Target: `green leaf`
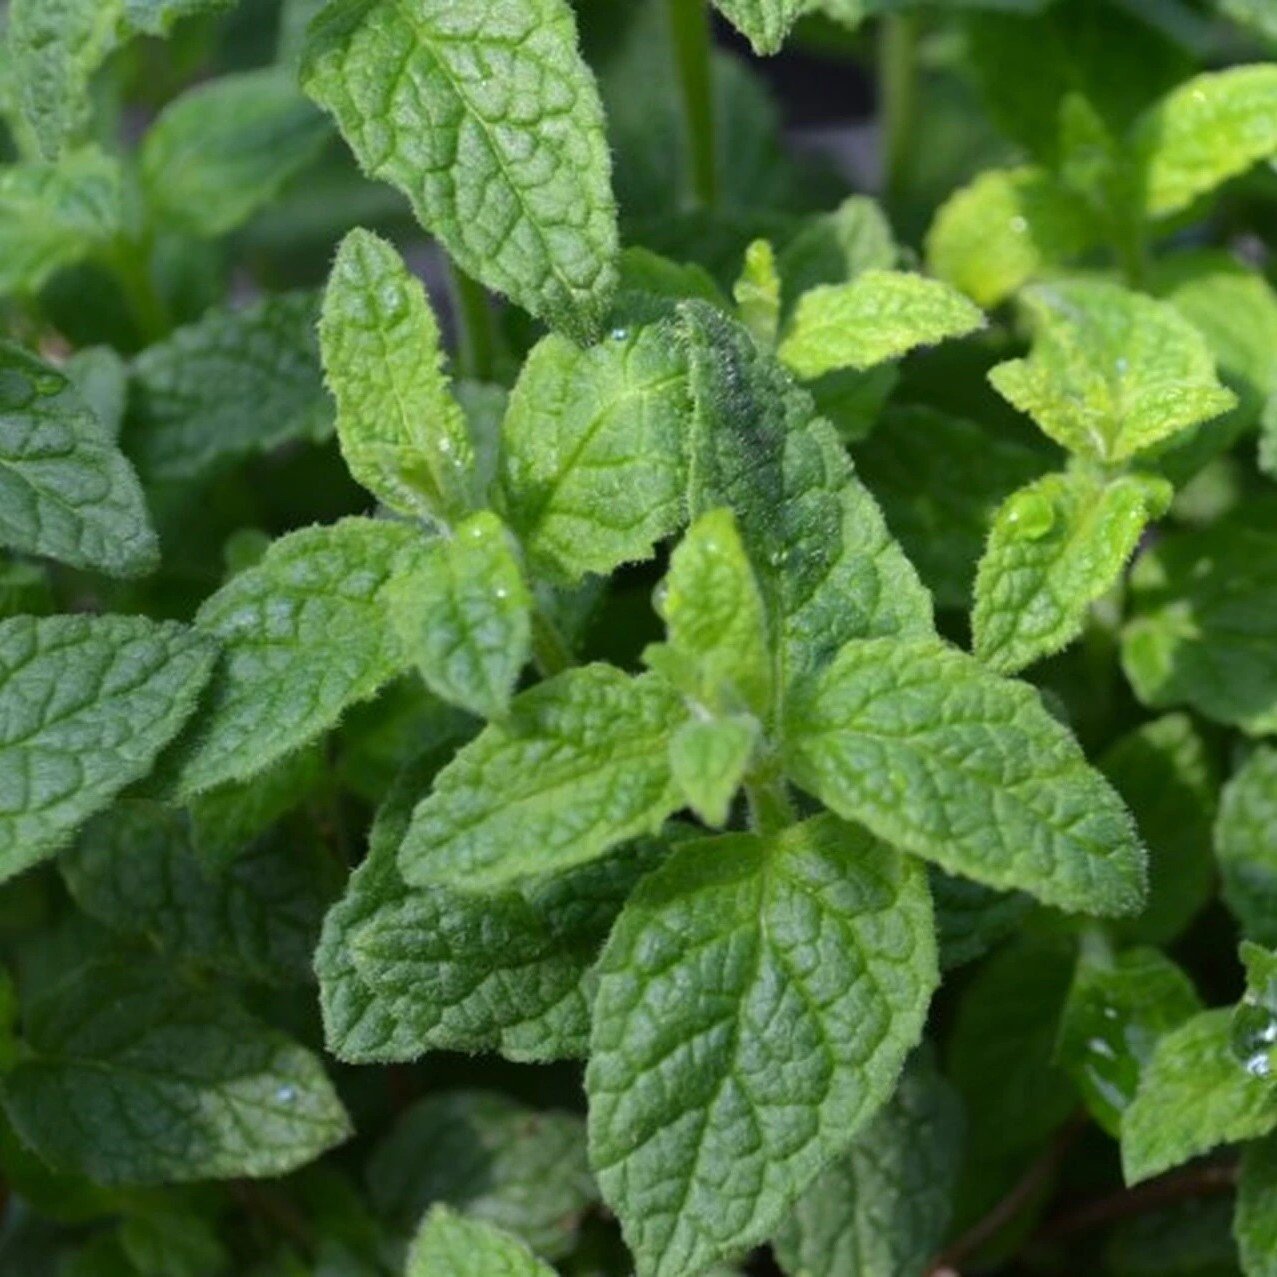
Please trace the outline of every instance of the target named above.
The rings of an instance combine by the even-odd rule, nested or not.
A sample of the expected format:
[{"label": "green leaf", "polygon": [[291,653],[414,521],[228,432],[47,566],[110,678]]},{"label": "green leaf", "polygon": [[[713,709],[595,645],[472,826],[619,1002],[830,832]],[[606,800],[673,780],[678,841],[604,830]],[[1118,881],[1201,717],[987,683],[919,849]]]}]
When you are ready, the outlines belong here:
[{"label": "green leaf", "polygon": [[760,352],[741,328],[702,303],[684,305],[681,317],[688,347],[693,404],[690,499],[691,516],[730,506],[768,608],[769,633],[776,653],[773,687],[778,697],[791,678],[830,659],[848,639],[884,635],[922,637],[933,633],[930,599],[898,546],[892,539],[870,494],[859,482],[833,429],[818,417],[810,396],[796,386],[776,360]]},{"label": "green leaf", "polygon": [[912,273],[874,269],[863,272],[847,284],[817,286],[799,299],[796,312],[779,351],[781,360],[800,377],[808,380],[845,367],[863,370],[901,356],[918,347],[968,335],[984,326],[985,320],[978,308],[947,284]]},{"label": "green leaf", "polygon": [[119,1237],[122,1249],[141,1277],[219,1277],[231,1263],[230,1254],[217,1235],[214,1222],[170,1199],[154,1213],[132,1215],[121,1223]]},{"label": "green leaf", "polygon": [[808,7],[808,0],[714,0],[715,5],[724,16],[748,38],[756,54],[765,55],[778,52],[791,26]]},{"label": "green leaf", "polygon": [[314,327],[317,309],[314,295],[297,293],[271,297],[240,310],[216,309],[143,352],[134,363],[130,420],[125,432],[126,447],[145,477],[152,481],[190,479],[219,463],[270,450],[288,441],[326,439],[333,429],[333,407],[325,393]]},{"label": "green leaf", "polygon": [[262,771],[334,725],[346,707],[368,698],[409,664],[390,623],[384,587],[419,564],[425,543],[418,529],[401,524],[349,518],[331,526],[304,529],[275,542],[259,565],[240,574],[205,602],[196,617],[197,629],[217,640],[223,652],[187,752],[180,762],[180,789],[186,797]]},{"label": "green leaf", "polygon": [[742,272],[735,285],[733,294],[740,319],[762,349],[772,349],[775,345],[779,329],[781,304],[781,282],[777,269],[775,254],[771,243],[766,240],[756,240],[748,247]]},{"label": "green leaf", "polygon": [[28,563],[15,562],[0,566],[0,619],[21,615],[42,616],[54,612],[56,608],[48,575],[42,567]]},{"label": "green leaf", "polygon": [[1263,508],[1242,507],[1210,527],[1166,537],[1140,555],[1130,579],[1132,617],[1122,634],[1122,665],[1139,699],[1154,709],[1186,704],[1208,717],[1258,735],[1277,730],[1277,611],[1272,602],[1277,593],[1277,525]]},{"label": "green leaf", "polygon": [[1248,1145],[1243,1151],[1234,1225],[1234,1234],[1239,1250],[1243,1270],[1247,1277],[1273,1277],[1277,1272],[1277,1136]]},{"label": "green leaf", "polygon": [[1199,75],[1179,85],[1137,121],[1132,132],[1132,144],[1141,182],[1143,211],[1150,218],[1166,217],[1261,161],[1277,154],[1277,65],[1255,64]]},{"label": "green leaf", "polygon": [[1259,943],[1277,945],[1277,844],[1271,834],[1277,823],[1277,748],[1259,746],[1225,786],[1214,834],[1214,845],[1222,877],[1224,900],[1239,921],[1244,934]]},{"label": "green leaf", "polygon": [[1213,894],[1215,873],[1211,849],[1212,829],[1219,804],[1220,781],[1213,756],[1189,715],[1176,712],[1146,723],[1114,742],[1100,759],[1099,766],[1134,813],[1141,838],[1149,852],[1149,897],[1142,914],[1118,924],[1121,935],[1150,944],[1165,944],[1178,936]]},{"label": "green leaf", "polygon": [[39,619],[19,616],[0,623],[0,791],[0,878],[7,878],[59,849],[85,820],[106,807],[123,788],[149,773],[159,752],[188,718],[213,664],[214,647],[183,626],[135,617],[58,616]]},{"label": "green leaf", "polygon": [[[1268,5],[1267,0],[1219,0],[1219,7],[1233,20],[1249,27],[1272,40],[1277,40],[1277,12]],[[1254,1274],[1248,1272],[1247,1277],[1254,1277]]]},{"label": "green leaf", "polygon": [[346,462],[355,478],[389,507],[410,516],[446,522],[467,511],[473,500],[473,451],[464,414],[450,392],[437,323],[424,288],[409,273],[394,247],[369,232],[356,229],[344,239],[329,278],[320,328],[327,379],[338,406],[337,433]]},{"label": "green leaf", "polygon": [[720,828],[727,823],[732,802],[745,779],[761,737],[759,721],[747,714],[704,720],[693,719],[680,726],[670,738],[670,765],[674,780],[687,803],[707,825]]},{"label": "green leaf", "polygon": [[461,889],[480,891],[583,864],[636,835],[657,829],[681,804],[670,770],[667,739],[684,715],[681,701],[667,685],[650,675],[633,679],[610,666],[598,664],[566,672],[516,697],[507,720],[490,726],[472,743],[462,749],[439,776],[430,795],[418,805],[398,857],[404,880],[414,885],[448,884]]},{"label": "green leaf", "polygon": [[930,869],[929,878],[935,909],[942,970],[946,971],[974,961],[1017,930],[1034,907],[1034,902],[1024,893],[1000,892],[969,879],[953,876],[933,865]]},{"label": "green leaf", "polygon": [[970,296],[979,306],[990,308],[1005,300],[1030,280],[1077,257],[1100,239],[1100,228],[1087,201],[1046,172],[1035,168],[987,171],[951,197],[938,211],[927,237],[926,253],[929,270]]},{"label": "green leaf", "polygon": [[681,846],[666,865],[643,881],[621,916],[601,960],[586,1089],[589,1093],[591,1159],[605,1198],[620,1217],[640,1277],[689,1275],[770,1235],[791,1203],[833,1157],[838,1156],[889,1096],[908,1050],[916,1043],[937,978],[931,907],[922,868],[856,828],[825,815],[770,838],[741,833]]},{"label": "green leaf", "polygon": [[576,1115],[554,1111],[537,1112],[495,1091],[464,1090],[441,1092],[421,1100],[402,1114],[388,1136],[374,1149],[366,1165],[369,1194],[375,1209],[398,1226],[411,1229],[436,1202],[509,1232],[547,1258],[559,1258],[572,1248],[583,1211],[598,1198],[587,1163],[585,1122]]},{"label": "green leaf", "polygon": [[424,550],[420,566],[394,583],[388,595],[391,620],[408,654],[431,690],[443,700],[489,719],[504,715],[530,652],[533,599],[524,578],[516,544],[499,517],[485,510],[462,523],[453,535],[433,541]]},{"label": "green leaf", "polygon": [[769,709],[773,674],[764,603],[732,512],[724,507],[698,517],[671,557],[670,568],[657,594],[657,607],[667,626],[668,643],[647,648],[644,661],[671,681],[694,704],[709,713],[732,713],[747,710],[764,717]]},{"label": "green leaf", "polygon": [[1075,469],[1045,476],[1011,496],[997,513],[976,579],[972,621],[975,653],[985,664],[1002,673],[1014,673],[1071,643],[1083,630],[1090,607],[1116,585],[1150,520],[1164,514],[1174,494],[1168,482],[1149,475],[1124,475],[1108,480],[1093,472]]},{"label": "green leaf", "polygon": [[615,285],[618,236],[602,110],[593,77],[578,53],[574,16],[566,0],[537,0],[496,8],[480,0],[339,0],[320,15],[309,30],[301,77],[306,91],[333,115],[366,172],[405,191],[424,226],[440,239],[462,270],[573,336],[587,339],[600,327]]},{"label": "green leaf", "polygon": [[836,210],[807,220],[780,251],[778,265],[782,280],[784,308],[787,312],[800,296],[820,285],[846,283],[869,269],[891,270],[897,263],[900,254],[889,223],[879,204],[866,196],[856,195],[848,198]]},{"label": "green leaf", "polygon": [[685,518],[687,389],[685,361],[670,326],[658,324],[631,332],[619,329],[603,344],[583,351],[562,337],[549,336],[532,350],[513,392],[503,426],[500,481],[503,513],[525,546],[536,570],[569,583],[590,572],[606,575],[622,563],[650,557],[654,543],[671,534]]},{"label": "green leaf", "polygon": [[1235,405],[1237,398],[1217,381],[1213,357],[1203,337],[1169,305],[1104,281],[1080,279],[1035,287],[1023,297],[1036,331],[1031,356],[999,365],[989,374],[993,385],[1012,405],[1031,416],[1048,435],[1075,454],[1107,464],[1122,462]]},{"label": "green leaf", "polygon": [[124,359],[109,346],[90,346],[78,351],[67,360],[63,370],[84,401],[91,409],[110,438],[118,440],[127,406],[128,392],[128,369]]},{"label": "green leaf", "polygon": [[431,1210],[410,1249],[407,1262],[406,1277],[554,1277],[553,1270],[541,1262],[518,1239],[484,1222],[467,1219],[441,1205]]},{"label": "green leaf", "polygon": [[1136,1097],[1123,1114],[1121,1137],[1122,1166],[1127,1183],[1133,1185],[1223,1144],[1260,1138],[1277,1128],[1277,1083],[1266,1077],[1252,1075],[1234,1056],[1230,1044],[1230,1010],[1217,1009],[1202,1012],[1160,1039],[1142,1076]]},{"label": "green leaf", "polygon": [[33,1055],[5,1076],[4,1106],[23,1139],[56,1168],[78,1172],[104,1184],[174,1183],[223,1178],[275,1176],[305,1164],[350,1135],[349,1121],[317,1058],[284,1035],[258,1022],[214,990],[177,984],[160,967],[136,963],[90,967],[57,984],[26,1011],[25,1030]]},{"label": "green leaf", "polygon": [[97,150],[90,147],[67,154],[56,163],[30,162],[0,167],[0,295],[35,295],[57,271],[77,264],[104,247],[121,231],[124,220],[122,174],[118,162]]},{"label": "green leaf", "polygon": [[959,1100],[926,1053],[912,1056],[889,1103],[856,1138],[849,1153],[822,1172],[797,1203],[772,1244],[786,1271],[813,1277],[922,1277],[945,1237],[958,1170],[963,1121]]},{"label": "green leaf", "polygon": [[132,31],[153,36],[167,36],[178,21],[198,14],[211,13],[230,8],[237,0],[124,0],[124,10],[126,19]]},{"label": "green leaf", "polygon": [[142,184],[149,207],[159,221],[192,236],[217,237],[238,228],[277,195],[287,183],[316,159],[331,135],[331,127],[323,115],[301,95],[292,76],[272,68],[222,77],[188,91],[163,111],[142,142],[139,159]]},{"label": "green leaf", "polygon": [[1137,911],[1144,897],[1145,858],[1128,813],[1106,781],[1089,767],[1075,739],[1045,710],[1035,689],[994,676],[969,657],[936,641],[857,640],[847,644],[824,674],[808,678],[793,692],[786,729],[788,767],[794,780],[845,818],[863,823],[879,837],[955,872],[995,887],[1021,889],[1062,908],[1109,916]]},{"label": "green leaf", "polygon": [[1203,1009],[1189,978],[1172,962],[1155,949],[1136,948],[1105,961],[1088,960],[1085,955],[1078,966],[1061,1022],[1056,1057],[1058,1063],[1070,1073],[1091,1115],[1115,1138],[1119,1135],[1122,1115],[1135,1097],[1142,1070],[1146,1066],[1160,1037]]},{"label": "green leaf", "polygon": [[147,937],[166,953],[243,977],[276,984],[306,984],[310,976],[310,959],[332,891],[332,864],[321,845],[293,846],[283,839],[264,842],[245,852],[220,872],[205,868],[195,844],[190,821],[183,815],[150,802],[125,800],[87,825],[76,844],[60,856],[59,868],[75,901],[84,912],[122,935]]},{"label": "green leaf", "polygon": [[45,555],[65,563],[126,577],[146,575],[158,566],[159,549],[138,478],[106,430],[66,376],[15,345],[0,343],[0,544],[25,553]]},{"label": "green leaf", "polygon": [[440,887],[408,888],[398,874],[396,855],[417,800],[439,765],[430,757],[406,770],[392,790],[373,828],[368,858],[354,873],[345,897],[328,913],[315,962],[329,1050],[350,1063],[410,1060],[430,1050],[496,1051],[513,1060],[532,1061],[584,1056],[588,1039],[593,964],[631,886],[659,859],[660,848],[644,843],[555,878],[539,879],[501,894],[477,895]]},{"label": "green leaf", "polygon": [[1277,950],[1269,950],[1249,941],[1243,941],[1240,947],[1240,956],[1246,972],[1246,992],[1233,1013],[1231,1028],[1232,1049],[1237,1060],[1254,1076],[1269,1078],[1273,1075],[1277,1057]]}]

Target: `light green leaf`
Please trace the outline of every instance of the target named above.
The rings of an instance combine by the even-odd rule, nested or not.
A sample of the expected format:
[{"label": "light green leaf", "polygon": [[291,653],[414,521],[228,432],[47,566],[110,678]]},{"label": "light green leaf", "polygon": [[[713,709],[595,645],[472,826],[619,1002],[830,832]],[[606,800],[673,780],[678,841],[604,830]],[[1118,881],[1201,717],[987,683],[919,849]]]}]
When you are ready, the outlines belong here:
[{"label": "light green leaf", "polygon": [[259,566],[241,573],[205,602],[196,617],[197,629],[217,640],[223,654],[178,771],[181,791],[188,796],[258,773],[331,728],[348,706],[367,699],[409,663],[389,621],[385,585],[418,565],[426,543],[418,529],[401,524],[349,518],[334,525],[300,530],[274,543]]},{"label": "light green leaf", "polygon": [[559,1258],[571,1250],[583,1211],[598,1198],[587,1163],[585,1121],[569,1113],[533,1110],[497,1092],[463,1090],[434,1093],[401,1114],[390,1134],[375,1147],[366,1164],[369,1195],[378,1214],[409,1230],[433,1204],[442,1203],[468,1216],[509,1232],[547,1258]]},{"label": "light green leaf", "polygon": [[856,195],[848,198],[836,210],[807,220],[780,251],[778,264],[783,286],[784,308],[787,312],[801,295],[820,285],[846,283],[869,269],[891,270],[897,263],[900,254],[889,223],[879,204],[866,196]]},{"label": "light green leaf", "polygon": [[961,1106],[951,1086],[942,1078],[927,1052],[912,1056],[889,1103],[856,1138],[849,1153],[822,1172],[798,1202],[773,1242],[777,1257],[787,1272],[813,1277],[922,1277],[943,1241],[951,1213],[951,1201],[957,1177],[963,1123]]},{"label": "light green leaf", "polygon": [[680,311],[688,349],[694,413],[690,465],[690,515],[730,506],[768,608],[769,634],[776,653],[772,688],[778,697],[790,679],[829,660],[849,638],[886,635],[922,637],[932,633],[931,601],[887,528],[873,499],[856,477],[843,447],[829,424],[818,418],[811,399],[772,357],[760,353],[745,331],[704,304],[690,303]]},{"label": "light green leaf", "polygon": [[1260,1138],[1277,1128],[1277,1081],[1251,1074],[1234,1056],[1230,1046],[1230,1010],[1217,1009],[1202,1012],[1160,1039],[1141,1078],[1138,1092],[1122,1118],[1121,1153],[1126,1183],[1135,1184],[1211,1150],[1216,1145]]},{"label": "light green leaf", "polygon": [[1277,749],[1262,745],[1255,750],[1224,788],[1214,835],[1215,849],[1223,881],[1223,897],[1247,937],[1264,944],[1277,944],[1277,842],[1272,835],[1277,826]]},{"label": "light green leaf", "polygon": [[222,77],[188,91],[162,112],[141,144],[139,160],[142,183],[148,205],[157,219],[185,234],[214,238],[236,229],[270,201],[294,177],[316,159],[331,135],[331,127],[323,115],[302,96],[291,76],[272,68]]},{"label": "light green leaf", "polygon": [[1100,239],[1100,229],[1087,200],[1041,169],[990,170],[952,196],[939,210],[927,236],[926,252],[929,269],[971,297],[978,305],[989,308],[999,304],[1032,279],[1077,257]]},{"label": "light green leaf", "polygon": [[703,720],[694,718],[678,728],[670,738],[670,764],[674,780],[687,803],[707,825],[720,828],[727,823],[731,804],[746,776],[761,738],[759,721],[747,714]]},{"label": "light green leaf", "polygon": [[1009,675],[1066,646],[1083,631],[1089,608],[1116,584],[1150,520],[1164,514],[1174,494],[1166,480],[1140,474],[1122,475],[1106,481],[1101,475],[1080,469],[1045,476],[1011,496],[997,513],[977,575],[972,619],[975,654],[991,668]]},{"label": "light green leaf", "polygon": [[148,480],[189,479],[220,462],[270,450],[290,440],[324,440],[333,429],[333,406],[325,393],[314,326],[317,312],[314,295],[297,293],[268,298],[242,310],[215,310],[143,352],[134,363],[130,420],[125,432],[125,446]]},{"label": "light green leaf", "polygon": [[873,269],[865,271],[847,284],[818,286],[802,296],[779,352],[781,360],[801,378],[811,379],[844,367],[864,370],[923,346],[970,334],[986,323],[977,307],[945,283],[913,273]]},{"label": "light green leaf", "polygon": [[743,269],[735,285],[733,295],[737,305],[739,318],[761,348],[769,350],[775,346],[780,324],[781,296],[781,282],[777,269],[775,254],[771,243],[766,240],[755,240],[747,249]]},{"label": "light green leaf", "polygon": [[716,6],[722,14],[750,40],[756,54],[765,55],[778,52],[791,26],[809,6],[808,0],[713,0]]},{"label": "light green leaf", "polygon": [[0,545],[26,553],[45,555],[71,565],[126,577],[143,576],[158,567],[159,549],[138,478],[106,430],[66,376],[15,345],[0,342]]},{"label": "light green leaf", "polygon": [[310,976],[310,960],[325,909],[332,896],[332,860],[318,843],[296,847],[283,838],[256,845],[218,872],[204,867],[194,842],[190,822],[184,815],[149,802],[129,800],[91,821],[74,845],[60,856],[59,867],[73,898],[84,912],[123,935],[145,937],[174,958],[187,959],[234,975],[276,984],[306,984]]},{"label": "light green leaf", "polygon": [[1277,65],[1256,64],[1201,74],[1181,84],[1137,121],[1132,132],[1132,144],[1141,179],[1143,208],[1147,216],[1157,219],[1175,212],[1261,161],[1277,154]]},{"label": "light green leaf", "polygon": [[320,329],[327,380],[338,405],[337,433],[346,462],[355,478],[389,507],[404,514],[447,522],[468,510],[473,500],[473,451],[464,413],[450,392],[437,323],[423,286],[409,273],[394,247],[367,231],[355,229],[344,239],[329,278]]},{"label": "light green leaf", "polygon": [[665,676],[703,712],[731,714],[745,709],[763,717],[769,710],[773,675],[764,603],[731,510],[722,507],[698,517],[672,555],[669,570],[657,594],[657,607],[667,626],[668,642],[648,648],[644,655],[645,663]]},{"label": "light green leaf", "polygon": [[541,1262],[518,1239],[484,1222],[467,1219],[441,1205],[431,1210],[410,1249],[407,1262],[406,1277],[554,1277],[553,1270]]},{"label": "light green leaf", "polygon": [[1157,950],[1139,947],[1119,954],[1107,961],[1088,960],[1084,953],[1077,969],[1061,1021],[1056,1061],[1070,1073],[1091,1115],[1111,1136],[1118,1137],[1123,1113],[1134,1099],[1141,1075],[1160,1037],[1202,1010],[1202,1004],[1186,974]]},{"label": "light green leaf", "polygon": [[120,234],[124,220],[122,173],[118,162],[94,149],[88,148],[67,154],[55,163],[29,162],[0,167],[0,295],[36,294],[57,271],[77,264]]},{"label": "light green leaf", "polygon": [[683,1277],[759,1242],[777,1227],[785,1210],[832,1158],[840,1155],[890,1094],[907,1052],[917,1041],[937,976],[931,907],[922,866],[829,815],[768,838],[743,833],[685,845],[640,885],[618,922],[601,960],[588,1077],[591,1159],[604,1196],[621,1220],[640,1277]]},{"label": "light green leaf", "polygon": [[566,0],[532,0],[498,7],[480,0],[340,0],[321,13],[309,30],[301,77],[307,92],[333,115],[366,172],[405,191],[424,226],[439,238],[463,271],[582,340],[600,327],[615,285],[618,236],[603,115],[593,77],[579,54],[573,13]]},{"label": "light green leaf", "polygon": [[807,678],[792,696],[786,729],[789,770],[795,781],[844,817],[864,824],[879,837],[955,872],[995,887],[1021,889],[1065,909],[1115,916],[1137,910],[1144,897],[1145,858],[1128,812],[1103,777],[1091,769],[1075,740],[1044,708],[1034,688],[994,676],[969,657],[936,641],[859,640],[847,644],[823,674]]},{"label": "light green leaf", "polygon": [[1168,536],[1140,556],[1130,579],[1133,616],[1122,633],[1122,665],[1139,699],[1154,709],[1189,704],[1207,717],[1258,735],[1277,730],[1277,543],[1277,528],[1266,510],[1244,506],[1210,527]]},{"label": "light green leaf", "polygon": [[606,576],[622,563],[650,557],[654,543],[672,533],[685,517],[687,384],[685,360],[670,326],[659,324],[631,331],[619,330],[603,343],[584,352],[562,337],[550,336],[532,350],[511,397],[503,428],[500,485],[504,516],[523,542],[535,569],[570,583],[589,571]]},{"label": "light green leaf", "polygon": [[113,348],[106,346],[91,346],[80,349],[68,359],[63,367],[64,372],[111,439],[118,441],[127,407],[128,391],[128,369],[124,360]]},{"label": "light green leaf", "polygon": [[1030,415],[1051,438],[1076,454],[1108,464],[1121,462],[1235,406],[1237,397],[1218,383],[1213,356],[1202,335],[1169,305],[1104,281],[1080,279],[1035,287],[1023,297],[1036,332],[1030,356],[998,365],[988,374],[993,385],[1013,406]]},{"label": "light green leaf", "polygon": [[430,689],[443,700],[486,718],[503,716],[530,652],[532,597],[523,575],[516,544],[500,518],[485,510],[462,523],[452,536],[432,541],[424,550],[419,568],[395,582],[388,595],[390,614],[406,655],[412,659]]},{"label": "light green leaf", "polygon": [[1219,804],[1220,783],[1214,757],[1190,716],[1176,712],[1143,724],[1109,746],[1098,765],[1134,813],[1141,838],[1149,851],[1149,897],[1143,912],[1118,924],[1119,935],[1147,943],[1163,945],[1178,936],[1214,893],[1215,868],[1211,850],[1212,829]]},{"label": "light green leaf", "polygon": [[1245,1277],[1275,1277],[1277,1273],[1277,1137],[1270,1137],[1265,1140],[1252,1143],[1243,1150],[1234,1224],[1234,1232]]},{"label": "light green leaf", "polygon": [[632,679],[610,666],[599,664],[568,671],[523,693],[512,703],[508,720],[489,726],[474,742],[463,748],[439,776],[430,795],[418,805],[398,856],[401,874],[412,885],[444,884],[475,892],[585,864],[634,836],[657,829],[682,802],[669,768],[668,738],[685,713],[679,696],[652,675]]},{"label": "light green leaf", "polygon": [[188,718],[213,665],[214,647],[183,626],[132,617],[57,616],[39,619],[19,616],[0,623],[0,853],[0,878],[7,878],[57,850],[84,821],[107,806],[124,787],[148,774],[158,754]]},{"label": "light green leaf", "polygon": [[260,1023],[211,988],[194,989],[174,982],[162,967],[133,963],[115,966],[91,965],[56,985],[28,1009],[23,1025],[33,1055],[6,1075],[4,1105],[20,1135],[54,1168],[77,1172],[105,1184],[175,1183],[223,1178],[276,1176],[305,1164],[350,1135],[349,1121],[317,1058],[284,1035]]}]

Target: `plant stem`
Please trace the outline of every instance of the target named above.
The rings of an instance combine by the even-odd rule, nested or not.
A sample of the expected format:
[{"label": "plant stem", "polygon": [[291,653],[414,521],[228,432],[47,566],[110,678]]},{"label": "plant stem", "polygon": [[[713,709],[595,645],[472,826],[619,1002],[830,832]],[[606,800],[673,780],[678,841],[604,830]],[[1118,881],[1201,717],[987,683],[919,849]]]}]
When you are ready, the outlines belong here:
[{"label": "plant stem", "polygon": [[916,16],[905,13],[887,15],[881,23],[879,54],[880,100],[883,195],[888,206],[895,209],[905,188],[908,167],[915,139],[915,123],[917,112],[917,60],[918,28]]},{"label": "plant stem", "polygon": [[555,622],[540,608],[535,608],[532,618],[532,646],[533,662],[542,677],[549,678],[573,667],[576,663],[573,652]]},{"label": "plant stem", "polygon": [[753,776],[744,786],[749,805],[751,825],[758,834],[774,834],[792,825],[797,817],[789,792],[783,777],[779,772]]},{"label": "plant stem", "polygon": [[173,321],[165,301],[154,284],[148,265],[150,254],[149,244],[144,240],[120,239],[109,256],[109,264],[119,283],[141,336],[147,345],[166,337],[173,327]]},{"label": "plant stem", "polygon": [[463,378],[488,383],[495,379],[498,339],[494,319],[487,295],[483,287],[448,260],[448,275],[459,342],[459,371]]},{"label": "plant stem", "polygon": [[682,108],[684,135],[688,166],[687,182],[692,199],[698,205],[708,208],[716,204],[718,194],[712,73],[712,31],[707,0],[666,0]]}]

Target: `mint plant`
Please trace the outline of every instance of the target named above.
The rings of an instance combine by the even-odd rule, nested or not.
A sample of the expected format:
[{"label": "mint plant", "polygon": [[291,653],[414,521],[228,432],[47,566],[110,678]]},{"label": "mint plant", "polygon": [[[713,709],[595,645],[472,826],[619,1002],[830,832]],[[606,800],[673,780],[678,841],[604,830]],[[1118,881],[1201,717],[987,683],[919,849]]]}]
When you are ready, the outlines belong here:
[{"label": "mint plant", "polygon": [[[1274,1276],[1277,1270],[1277,470],[1277,301],[1271,264],[1277,25],[1258,0],[639,0],[9,0],[0,75],[0,1272],[49,1277],[944,1277],[971,1272],[1166,1277]],[[802,56],[876,92],[873,163],[853,175],[783,129],[765,58]]]}]

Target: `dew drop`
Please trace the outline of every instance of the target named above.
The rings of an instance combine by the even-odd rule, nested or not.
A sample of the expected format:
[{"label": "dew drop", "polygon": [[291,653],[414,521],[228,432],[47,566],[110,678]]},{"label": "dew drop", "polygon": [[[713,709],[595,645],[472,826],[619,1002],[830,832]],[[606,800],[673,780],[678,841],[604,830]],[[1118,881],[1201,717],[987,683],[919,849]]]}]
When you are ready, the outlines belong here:
[{"label": "dew drop", "polygon": [[505,587],[497,587],[494,592],[495,598],[498,600],[505,600],[509,595],[509,590]]},{"label": "dew drop", "polygon": [[1028,220],[1022,216],[1017,215],[1011,219],[1010,224],[1012,231],[1017,234],[1025,234],[1028,230]]},{"label": "dew drop", "polygon": [[277,1101],[284,1104],[289,1104],[295,1101],[297,1097],[297,1091],[293,1086],[285,1084],[280,1086],[277,1090],[276,1095]]},{"label": "dew drop", "polygon": [[613,329],[610,334],[612,340],[618,342],[623,342],[629,339],[630,334],[630,330],[622,325]]},{"label": "dew drop", "polygon": [[1054,507],[1050,501],[1037,492],[1026,491],[1013,498],[1008,511],[1008,520],[1020,535],[1032,540],[1040,539],[1052,529],[1056,519]]},{"label": "dew drop", "polygon": [[1259,1078],[1264,1078],[1269,1076],[1272,1070],[1272,1064],[1270,1056],[1267,1052],[1258,1052],[1248,1058],[1244,1066],[1250,1075]]},{"label": "dew drop", "polygon": [[1116,1052],[1110,1043],[1099,1037],[1096,1037],[1089,1040],[1087,1044],[1089,1050],[1093,1053],[1105,1059],[1111,1060],[1116,1058]]}]

